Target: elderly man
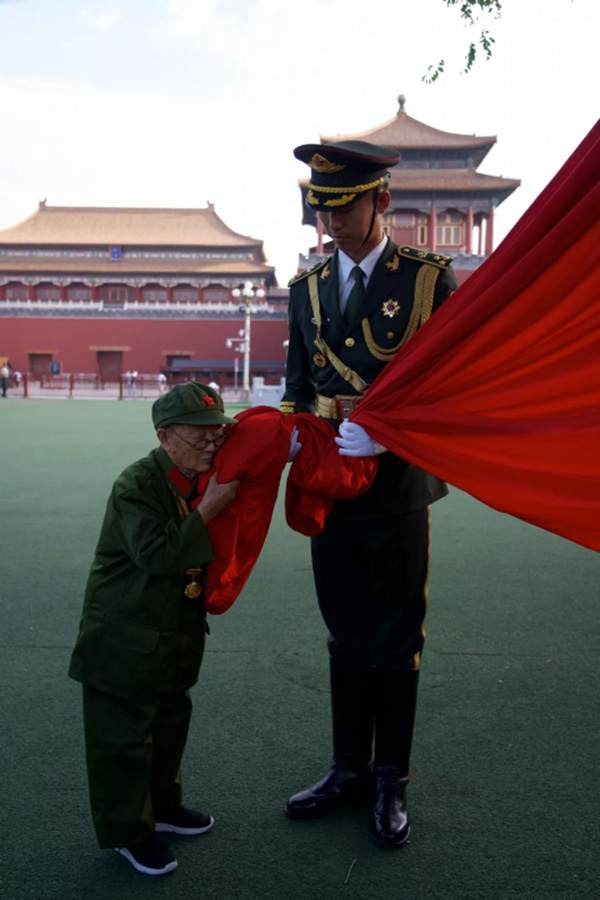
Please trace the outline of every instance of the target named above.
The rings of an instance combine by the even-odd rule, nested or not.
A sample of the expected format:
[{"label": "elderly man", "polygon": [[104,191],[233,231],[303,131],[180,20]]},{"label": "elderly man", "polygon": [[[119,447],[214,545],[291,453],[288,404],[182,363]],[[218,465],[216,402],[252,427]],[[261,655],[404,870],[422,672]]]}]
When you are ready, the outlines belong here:
[{"label": "elderly man", "polygon": [[92,814],[99,846],[117,849],[138,871],[156,876],[171,871],[178,864],[168,845],[155,835],[159,832],[199,835],[212,827],[213,817],[181,806],[180,764],[186,741],[192,706],[188,691],[198,679],[207,629],[203,595],[203,568],[214,559],[206,525],[234,500],[239,481],[219,484],[214,474],[201,500],[196,491],[198,474],[210,471],[216,453],[226,439],[225,426],[236,422],[225,416],[222,397],[202,383],[179,384],[153,404],[152,416],[160,446],[124,470],[113,485],[87,585],[79,634],[68,674],[82,683],[86,754]]}]

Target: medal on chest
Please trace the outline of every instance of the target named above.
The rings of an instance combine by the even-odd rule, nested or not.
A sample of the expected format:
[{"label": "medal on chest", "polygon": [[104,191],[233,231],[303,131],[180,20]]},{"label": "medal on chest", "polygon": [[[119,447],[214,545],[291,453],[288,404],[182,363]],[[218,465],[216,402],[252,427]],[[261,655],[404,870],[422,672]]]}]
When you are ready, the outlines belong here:
[{"label": "medal on chest", "polygon": [[394,300],[390,299],[383,302],[381,309],[383,313],[384,317],[388,317],[392,318],[399,314],[400,310],[400,306],[398,302]]},{"label": "medal on chest", "polygon": [[202,593],[202,585],[197,582],[196,578],[203,573],[203,568],[194,568],[186,570],[186,575],[192,575],[192,581],[185,586],[184,592],[185,596],[191,599],[197,599]]}]

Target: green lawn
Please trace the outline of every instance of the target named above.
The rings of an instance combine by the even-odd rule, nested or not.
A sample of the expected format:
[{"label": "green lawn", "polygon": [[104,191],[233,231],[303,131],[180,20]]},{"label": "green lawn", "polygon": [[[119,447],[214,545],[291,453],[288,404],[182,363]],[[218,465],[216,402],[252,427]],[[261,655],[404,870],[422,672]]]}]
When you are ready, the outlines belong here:
[{"label": "green lawn", "polygon": [[289,822],[281,812],[287,796],[322,775],[330,759],[326,632],[316,609],[307,540],[287,529],[280,504],[262,556],[242,596],[226,615],[211,619],[211,635],[200,683],[194,690],[195,710],[183,774],[187,800],[215,815],[215,827],[206,837],[173,839],[180,866],[162,880],[137,874],[118,854],[97,851],[88,811],[78,686],[65,676],[76,633],[84,585],[111,482],[123,467],[154,446],[149,403],[10,401],[0,403],[3,442],[0,487],[2,517],[0,578],[2,831],[0,846],[0,897],[7,900],[94,900],[153,897],[222,900],[443,900],[568,900],[600,897],[600,856],[598,852],[598,678],[600,561],[596,554],[493,511],[457,491],[434,507],[431,600],[410,791],[413,834],[403,851],[386,851],[371,843],[367,809],[350,809],[316,822]]}]

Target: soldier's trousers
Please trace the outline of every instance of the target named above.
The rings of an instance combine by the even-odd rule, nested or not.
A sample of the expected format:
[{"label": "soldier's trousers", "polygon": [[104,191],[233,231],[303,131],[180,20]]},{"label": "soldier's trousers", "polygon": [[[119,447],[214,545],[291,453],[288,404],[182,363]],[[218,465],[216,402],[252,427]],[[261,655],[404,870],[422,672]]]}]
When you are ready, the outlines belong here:
[{"label": "soldier's trousers", "polygon": [[128,847],[141,843],[154,832],[154,811],[165,811],[181,804],[180,764],[187,738],[192,707],[189,691],[178,692],[143,701],[119,698],[83,685],[84,730],[91,810],[99,847]]},{"label": "soldier's trousers", "polygon": [[323,531],[312,539],[312,561],[318,599],[322,615],[330,633],[328,641],[330,656],[344,664],[399,670],[419,668],[425,633],[424,622],[427,609],[427,588],[429,557],[429,510],[425,508],[404,515],[380,516],[375,508],[372,518],[352,518],[348,506],[338,503],[328,517]]}]

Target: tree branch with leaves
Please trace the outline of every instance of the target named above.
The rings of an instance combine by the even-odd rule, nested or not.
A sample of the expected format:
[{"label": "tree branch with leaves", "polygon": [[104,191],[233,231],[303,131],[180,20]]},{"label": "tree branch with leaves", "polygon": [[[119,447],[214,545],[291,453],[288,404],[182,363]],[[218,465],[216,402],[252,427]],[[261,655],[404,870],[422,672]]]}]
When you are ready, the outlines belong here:
[{"label": "tree branch with leaves", "polygon": [[[500,0],[443,0],[448,7],[460,6],[460,16],[469,27],[478,24],[482,15],[492,15],[494,19],[500,19],[502,11],[502,5]],[[463,73],[469,73],[482,50],[487,60],[491,57],[495,41],[488,28],[482,28],[478,39],[471,42],[465,60],[465,66]],[[421,80],[427,84],[433,83],[445,71],[445,60],[440,60],[437,65],[431,65]]]}]

